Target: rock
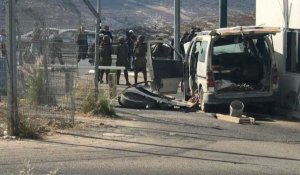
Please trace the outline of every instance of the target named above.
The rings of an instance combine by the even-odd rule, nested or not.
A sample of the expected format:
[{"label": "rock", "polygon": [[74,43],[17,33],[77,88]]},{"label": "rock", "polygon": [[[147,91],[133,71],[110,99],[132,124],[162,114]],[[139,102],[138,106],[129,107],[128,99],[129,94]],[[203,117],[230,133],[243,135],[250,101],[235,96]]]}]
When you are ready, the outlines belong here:
[{"label": "rock", "polygon": [[7,130],[4,130],[3,133],[4,136],[7,136],[8,133]]}]

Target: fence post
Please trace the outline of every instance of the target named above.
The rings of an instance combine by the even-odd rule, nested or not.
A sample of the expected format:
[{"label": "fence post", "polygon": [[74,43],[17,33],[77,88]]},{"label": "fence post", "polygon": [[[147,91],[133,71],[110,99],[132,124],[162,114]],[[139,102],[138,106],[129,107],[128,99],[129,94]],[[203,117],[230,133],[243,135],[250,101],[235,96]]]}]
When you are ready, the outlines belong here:
[{"label": "fence post", "polygon": [[114,73],[110,73],[108,76],[109,93],[109,98],[112,99],[116,97],[117,95],[117,90],[116,83],[117,85],[116,78],[116,74]]},{"label": "fence post", "polygon": [[8,65],[7,73],[8,79],[7,91],[8,101],[8,113],[7,117],[8,135],[13,136],[18,136],[19,134],[18,126],[19,124],[18,114],[17,101],[17,74],[16,53],[16,18],[15,7],[16,1],[14,0],[10,0],[7,4],[7,12],[6,16],[7,20],[7,25],[8,23],[6,30],[8,34],[8,44],[7,48],[8,54],[7,53]]}]

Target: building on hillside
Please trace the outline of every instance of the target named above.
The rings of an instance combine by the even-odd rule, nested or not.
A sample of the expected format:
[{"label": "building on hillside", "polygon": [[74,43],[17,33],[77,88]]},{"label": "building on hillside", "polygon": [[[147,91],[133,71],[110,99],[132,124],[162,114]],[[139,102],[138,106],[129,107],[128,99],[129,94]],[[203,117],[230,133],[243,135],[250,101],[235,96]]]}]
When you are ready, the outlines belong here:
[{"label": "building on hillside", "polygon": [[280,33],[273,37],[274,47],[280,79],[281,104],[285,107],[295,110],[300,110],[300,97],[299,99],[300,91],[300,19],[299,15],[300,7],[300,0],[256,0],[256,26],[262,26],[279,27],[282,29]]}]

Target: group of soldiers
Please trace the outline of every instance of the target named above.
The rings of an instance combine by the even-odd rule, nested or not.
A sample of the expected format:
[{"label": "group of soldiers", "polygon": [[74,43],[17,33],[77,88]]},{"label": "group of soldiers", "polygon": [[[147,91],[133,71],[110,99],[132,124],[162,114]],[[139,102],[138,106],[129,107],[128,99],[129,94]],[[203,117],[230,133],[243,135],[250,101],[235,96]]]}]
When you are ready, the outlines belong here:
[{"label": "group of soldiers", "polygon": [[[95,58],[95,45],[93,45],[88,48],[87,36],[85,31],[84,26],[81,26],[76,41],[78,48],[77,60],[78,62],[87,58],[88,57],[90,58],[89,62],[100,66],[112,66],[112,54],[115,54],[117,57],[116,66],[120,66],[125,67],[124,74],[126,82],[126,85],[130,85],[128,74],[128,70],[134,71],[134,82],[136,85],[138,78],[138,73],[142,71],[144,79],[145,86],[148,86],[147,78],[146,65],[147,61],[146,60],[147,45],[145,42],[145,36],[136,37],[131,29],[126,34],[126,38],[122,37],[118,38],[118,44],[114,50],[112,44],[114,38],[109,30],[109,26],[104,26],[104,30],[102,30],[99,36],[99,50],[100,54],[98,58]],[[100,69],[99,71],[98,80],[100,83],[104,83],[103,78],[105,73],[106,84],[108,82],[108,75],[111,71],[108,69]],[[121,70],[117,70],[117,84],[120,84],[120,80]]]}]

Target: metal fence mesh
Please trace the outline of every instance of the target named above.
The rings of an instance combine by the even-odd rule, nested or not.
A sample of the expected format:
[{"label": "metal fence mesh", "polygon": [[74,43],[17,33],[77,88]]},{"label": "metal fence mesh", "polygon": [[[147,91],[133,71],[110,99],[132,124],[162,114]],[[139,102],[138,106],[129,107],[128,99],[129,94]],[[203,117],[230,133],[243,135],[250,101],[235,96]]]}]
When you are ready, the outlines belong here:
[{"label": "metal fence mesh", "polygon": [[[93,90],[94,75],[83,76],[93,66],[87,65],[80,70],[78,68],[76,40],[80,25],[84,25],[81,20],[81,13],[77,7],[80,3],[75,1],[51,1],[37,0],[24,0],[16,2],[17,32],[16,36],[17,42],[17,69],[18,103],[18,110],[21,115],[35,116],[53,118],[63,118],[70,121],[74,121],[75,110],[79,110],[83,99],[92,88]],[[6,83],[1,82],[6,82],[6,57],[1,55],[0,64],[0,92],[2,96],[1,100],[6,99]],[[94,32],[90,30],[86,30],[88,37],[88,44],[92,46],[95,36]],[[5,21],[5,13],[0,16],[2,22]],[[87,7],[84,14],[89,12]],[[96,27],[91,25],[90,29]]]}]

